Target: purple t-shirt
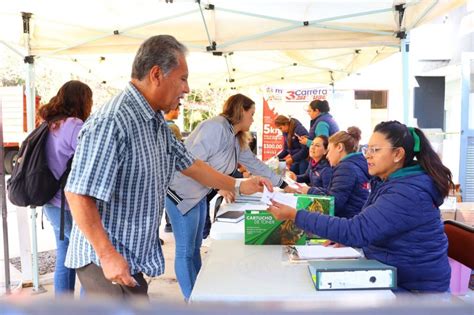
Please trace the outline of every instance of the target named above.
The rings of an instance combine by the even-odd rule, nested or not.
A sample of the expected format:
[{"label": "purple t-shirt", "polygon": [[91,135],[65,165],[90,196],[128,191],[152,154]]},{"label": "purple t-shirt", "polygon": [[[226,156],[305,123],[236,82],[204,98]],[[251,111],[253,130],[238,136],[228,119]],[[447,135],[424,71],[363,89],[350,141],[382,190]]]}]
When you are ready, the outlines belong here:
[{"label": "purple t-shirt", "polygon": [[[67,168],[67,163],[74,154],[77,144],[77,140],[78,134],[83,124],[82,119],[71,117],[64,120],[57,129],[50,131],[46,144],[46,150],[48,165],[55,178],[59,179]],[[61,191],[58,191],[56,194],[48,203],[57,207],[61,207]],[[66,200],[66,205],[65,209],[70,210]]]}]

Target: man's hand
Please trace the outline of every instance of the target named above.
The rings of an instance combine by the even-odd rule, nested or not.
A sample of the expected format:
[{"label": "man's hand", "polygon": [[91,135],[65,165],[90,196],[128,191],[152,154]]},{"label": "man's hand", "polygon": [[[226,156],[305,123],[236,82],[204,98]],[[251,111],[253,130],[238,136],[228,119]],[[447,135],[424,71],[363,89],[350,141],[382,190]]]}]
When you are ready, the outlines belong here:
[{"label": "man's hand", "polygon": [[296,214],[296,209],[286,205],[277,202],[273,200],[272,199],[272,203],[267,210],[278,220],[295,220]]},{"label": "man's hand", "polygon": [[294,162],[291,156],[288,156],[288,158],[286,158],[286,164],[288,168],[291,167],[291,166],[293,163]]},{"label": "man's hand", "polygon": [[307,136],[301,136],[299,137],[298,137],[300,144],[306,145],[308,140],[307,141]]},{"label": "man's hand", "polygon": [[102,224],[95,200],[91,196],[81,195],[65,191],[65,193],[70,207],[73,218],[78,227],[93,247],[99,258],[104,275],[107,279],[118,284],[133,287],[137,284],[134,278],[131,277],[128,264],[124,258],[118,253],[109,239],[107,234]]},{"label": "man's hand", "polygon": [[269,191],[273,192],[273,187],[271,181],[266,178],[264,178],[256,176],[251,178],[247,180],[242,181],[240,185],[240,193],[243,194],[249,195],[257,192],[261,192],[263,191],[263,187],[266,186]]},{"label": "man's hand", "polygon": [[137,284],[136,280],[132,277],[130,273],[128,264],[124,258],[115,250],[111,250],[110,252],[101,256],[100,259],[101,266],[105,277],[112,282],[118,284],[130,287],[135,287]]},{"label": "man's hand", "polygon": [[222,196],[223,196],[225,200],[227,203],[231,203],[235,201],[235,193],[230,191],[224,190],[219,190],[217,193]]}]

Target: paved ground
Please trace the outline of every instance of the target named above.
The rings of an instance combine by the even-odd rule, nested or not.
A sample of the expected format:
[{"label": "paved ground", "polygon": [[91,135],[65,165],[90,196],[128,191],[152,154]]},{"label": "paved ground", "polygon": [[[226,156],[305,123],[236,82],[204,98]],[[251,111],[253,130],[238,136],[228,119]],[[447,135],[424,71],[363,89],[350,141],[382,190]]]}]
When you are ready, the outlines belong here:
[{"label": "paved ground", "polygon": [[[149,278],[149,292],[150,298],[154,301],[164,301],[174,303],[185,304],[175,276],[174,269],[174,261],[175,253],[174,238],[172,233],[163,233],[163,226],[160,233],[165,242],[163,249],[166,269],[164,275],[154,278]],[[55,248],[55,242],[53,232],[51,227],[45,217],[44,221],[45,229],[41,229],[40,219],[38,219],[38,248],[41,253],[40,258],[40,269],[44,269],[40,274],[40,286],[46,290],[36,295],[31,288],[24,288],[20,290],[14,290],[17,296],[27,296],[33,299],[46,299],[54,297],[53,276],[51,266],[54,265],[54,255],[50,255]],[[8,220],[10,257],[13,257],[14,263],[19,261],[18,226],[16,216],[16,208],[10,205],[8,208]],[[3,240],[0,238],[0,296],[4,294],[4,271],[3,248]],[[21,284],[21,272],[11,264],[10,267],[12,287],[14,289]],[[80,282],[76,281],[76,295],[79,296],[80,288]],[[204,256],[208,250],[205,245],[202,250]],[[0,226],[0,237],[2,232]],[[40,210],[38,217],[41,217]],[[16,267],[19,264],[15,263]]]}]

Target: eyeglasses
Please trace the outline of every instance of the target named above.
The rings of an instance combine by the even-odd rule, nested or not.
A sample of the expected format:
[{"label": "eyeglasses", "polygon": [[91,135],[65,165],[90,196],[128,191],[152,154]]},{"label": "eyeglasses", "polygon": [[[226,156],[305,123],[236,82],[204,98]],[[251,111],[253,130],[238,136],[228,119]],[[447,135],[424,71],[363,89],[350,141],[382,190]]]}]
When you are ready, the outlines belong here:
[{"label": "eyeglasses", "polygon": [[370,155],[374,155],[379,151],[382,149],[386,148],[389,149],[393,149],[396,147],[362,147],[361,150],[362,152],[365,156]]}]

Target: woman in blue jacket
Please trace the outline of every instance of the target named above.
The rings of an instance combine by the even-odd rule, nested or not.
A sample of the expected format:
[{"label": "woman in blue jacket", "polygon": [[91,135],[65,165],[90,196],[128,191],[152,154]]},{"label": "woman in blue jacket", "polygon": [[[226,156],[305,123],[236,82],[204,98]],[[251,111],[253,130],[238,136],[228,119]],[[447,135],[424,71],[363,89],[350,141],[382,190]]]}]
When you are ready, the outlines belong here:
[{"label": "woman in blue jacket", "polygon": [[308,166],[308,148],[304,145],[300,145],[298,138],[302,136],[308,136],[308,132],[298,120],[293,118],[290,118],[280,115],[275,118],[274,125],[283,133],[284,143],[283,150],[278,155],[278,159],[285,159],[287,165],[290,169],[293,172],[297,175],[303,174],[306,170]]},{"label": "woman in blue jacket", "polygon": [[308,189],[302,189],[302,193],[321,195],[330,195],[335,197],[335,215],[339,217],[351,218],[360,212],[369,195],[369,178],[367,162],[362,153],[357,152],[361,134],[360,128],[354,127],[349,127],[347,131],[340,131],[329,138],[329,142],[327,158],[333,168],[333,172],[331,180],[327,188],[317,187],[311,187]]},{"label": "woman in blue jacket", "polygon": [[300,143],[310,147],[313,139],[317,136],[322,135],[329,137],[339,131],[339,128],[337,123],[329,112],[330,110],[329,104],[327,100],[314,100],[309,104],[307,112],[311,119],[309,133],[308,137],[300,137],[299,139]]},{"label": "woman in blue jacket", "polygon": [[365,256],[370,259],[375,259],[397,268],[398,286],[402,289],[420,292],[444,292],[449,289],[450,271],[447,254],[448,243],[440,216],[439,207],[453,186],[451,172],[442,163],[422,131],[417,128],[408,128],[395,120],[378,124],[375,128],[365,152],[370,174],[375,176],[371,183],[371,192],[362,212],[351,219],[338,218],[296,210],[275,202],[269,209],[277,219],[293,219],[298,227],[345,245],[363,248]]},{"label": "woman in blue jacket", "polygon": [[288,176],[292,179],[299,183],[305,183],[312,187],[318,187],[327,188],[329,184],[332,177],[333,171],[326,157],[329,142],[327,137],[322,135],[315,138],[310,148],[310,158],[309,165],[305,173],[301,175],[297,175],[292,172],[289,172]]}]

